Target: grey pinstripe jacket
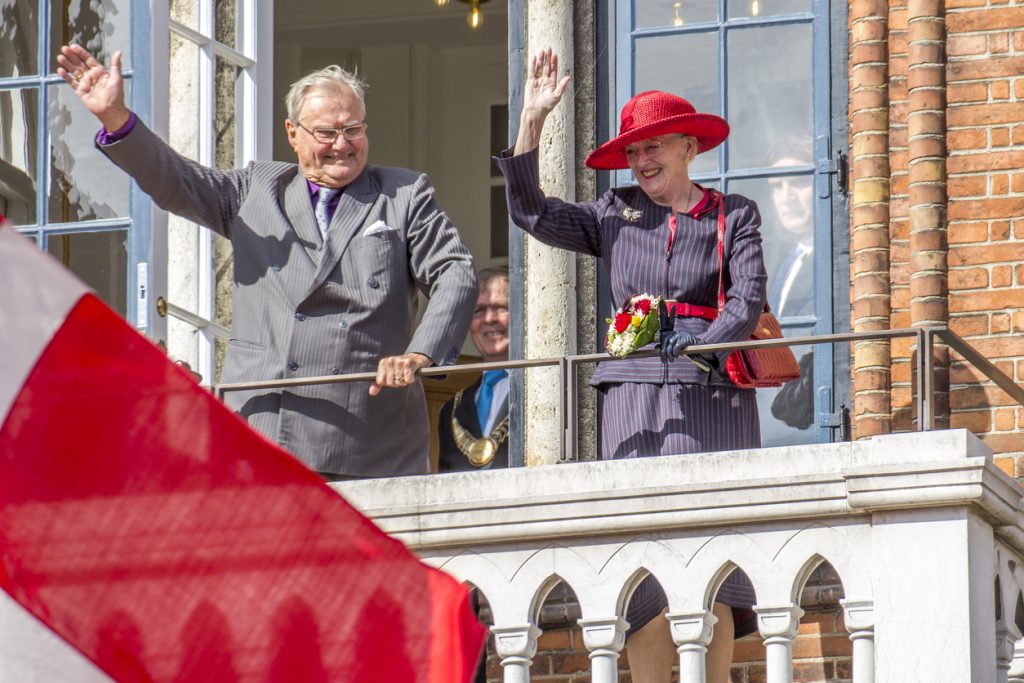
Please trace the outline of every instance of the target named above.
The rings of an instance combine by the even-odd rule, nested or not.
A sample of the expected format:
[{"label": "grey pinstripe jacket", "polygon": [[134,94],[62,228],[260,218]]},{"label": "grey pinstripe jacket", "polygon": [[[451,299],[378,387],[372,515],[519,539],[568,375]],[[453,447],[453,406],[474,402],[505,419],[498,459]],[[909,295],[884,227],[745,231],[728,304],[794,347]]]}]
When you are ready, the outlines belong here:
[{"label": "grey pinstripe jacket", "polygon": [[[714,210],[697,217],[686,214],[677,215],[677,231],[671,254],[667,254],[670,208],[657,205],[638,187],[613,188],[595,202],[574,204],[544,195],[539,186],[538,156],[536,150],[512,157],[508,150],[497,161],[506,179],[506,192],[510,213],[517,224],[545,244],[601,257],[609,272],[613,302],[618,306],[637,293],[655,294],[691,304],[716,307],[718,287],[717,215]],[[759,212],[754,202],[740,195],[725,196],[726,226],[724,249],[726,305],[723,314],[714,322],[696,318],[676,318],[674,327],[689,332],[706,344],[749,339],[761,312],[766,298],[766,274],[762,254]],[[664,364],[658,357],[601,363],[591,381],[593,385],[617,382],[731,384],[728,379],[717,373],[706,374],[684,359]],[[723,368],[727,352],[720,354],[720,364]]]},{"label": "grey pinstripe jacket", "polygon": [[[374,371],[380,357],[421,352],[440,364],[454,359],[467,330],[478,293],[472,259],[453,224],[434,200],[434,191],[426,175],[403,169],[369,166],[342,194],[324,245],[312,211],[307,182],[295,163],[253,162],[243,169],[223,172],[202,166],[178,154],[140,122],[124,139],[100,148],[162,208],[210,228],[231,240],[234,252],[233,332],[222,380],[233,382]],[[351,476],[392,476],[425,473],[428,469],[428,421],[422,385],[418,381],[405,389],[386,389],[371,399],[365,383],[321,386],[278,392],[229,393],[228,404],[259,430],[316,470]],[[415,326],[418,290],[431,298],[420,324]],[[394,229],[364,234],[377,220]]]}]

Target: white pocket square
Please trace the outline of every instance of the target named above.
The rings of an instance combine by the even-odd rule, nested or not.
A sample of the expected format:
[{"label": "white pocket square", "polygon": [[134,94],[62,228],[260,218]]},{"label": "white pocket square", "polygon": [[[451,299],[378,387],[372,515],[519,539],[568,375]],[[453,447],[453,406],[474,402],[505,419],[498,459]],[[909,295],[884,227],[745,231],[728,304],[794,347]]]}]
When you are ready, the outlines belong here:
[{"label": "white pocket square", "polygon": [[389,226],[381,220],[378,220],[366,228],[363,235],[366,236],[382,233],[395,230],[395,228]]}]

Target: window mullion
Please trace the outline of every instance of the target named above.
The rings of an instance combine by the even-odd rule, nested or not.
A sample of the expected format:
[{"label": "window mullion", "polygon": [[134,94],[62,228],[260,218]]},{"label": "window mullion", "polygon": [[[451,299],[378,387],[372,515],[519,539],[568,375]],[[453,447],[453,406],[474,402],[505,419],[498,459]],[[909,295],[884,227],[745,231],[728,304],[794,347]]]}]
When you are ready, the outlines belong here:
[{"label": "window mullion", "polygon": [[[213,47],[214,23],[214,9],[212,0],[199,0],[198,23],[200,33],[205,42],[199,45],[198,130],[197,139],[199,164],[215,168],[214,125],[216,55]],[[197,234],[197,314],[204,319],[213,320],[215,313],[215,297],[213,237],[209,229],[198,229]],[[198,342],[197,354],[198,372],[205,377],[213,377],[214,361],[213,344],[202,340]]]}]

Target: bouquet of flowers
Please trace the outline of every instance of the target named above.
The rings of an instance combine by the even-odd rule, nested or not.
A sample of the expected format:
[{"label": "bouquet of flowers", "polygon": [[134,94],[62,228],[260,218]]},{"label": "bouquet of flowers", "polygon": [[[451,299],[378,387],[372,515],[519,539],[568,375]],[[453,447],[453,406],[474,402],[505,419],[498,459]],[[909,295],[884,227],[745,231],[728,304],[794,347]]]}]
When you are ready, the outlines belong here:
[{"label": "bouquet of flowers", "polygon": [[654,341],[660,329],[659,312],[661,297],[644,293],[632,297],[617,311],[613,319],[605,319],[609,326],[606,338],[606,349],[609,354],[618,357],[626,357],[638,349]]}]

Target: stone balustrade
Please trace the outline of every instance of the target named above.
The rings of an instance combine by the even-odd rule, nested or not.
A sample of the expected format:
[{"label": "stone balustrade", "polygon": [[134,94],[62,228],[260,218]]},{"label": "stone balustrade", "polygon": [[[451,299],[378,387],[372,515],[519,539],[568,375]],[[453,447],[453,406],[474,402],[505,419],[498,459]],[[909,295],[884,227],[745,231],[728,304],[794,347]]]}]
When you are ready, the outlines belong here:
[{"label": "stone balustrade", "polygon": [[853,643],[853,680],[857,683],[1024,681],[1024,644],[1020,628],[1024,619],[1024,519],[1021,486],[992,464],[991,452],[968,431],[954,430],[875,437],[867,441],[687,456],[549,466],[511,470],[344,483],[335,486],[349,500],[427,561],[476,586],[485,594],[493,614],[495,645],[507,682],[527,681],[537,648],[539,611],[552,587],[565,580],[579,600],[584,643],[590,652],[593,683],[613,683],[627,625],[623,618],[632,590],[651,572],[668,593],[670,630],[679,652],[680,682],[697,683],[704,681],[704,654],[716,621],[709,608],[721,583],[738,567],[750,577],[758,596],[755,611],[766,648],[768,683],[792,680],[792,646],[802,612],[798,598],[811,572],[826,560],[843,580],[845,623]]}]

